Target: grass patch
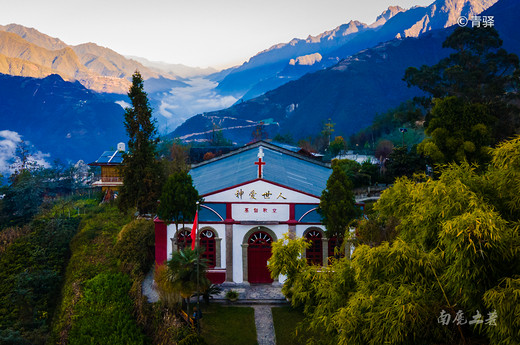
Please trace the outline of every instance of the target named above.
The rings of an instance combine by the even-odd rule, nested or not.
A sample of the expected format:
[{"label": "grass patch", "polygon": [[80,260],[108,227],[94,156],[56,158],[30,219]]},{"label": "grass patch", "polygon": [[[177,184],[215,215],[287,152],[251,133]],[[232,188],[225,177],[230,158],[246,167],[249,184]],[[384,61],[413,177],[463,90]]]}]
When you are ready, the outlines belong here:
[{"label": "grass patch", "polygon": [[299,322],[303,321],[304,317],[303,313],[288,306],[284,306],[280,307],[273,307],[272,310],[273,320],[275,331],[277,345],[298,345],[304,343],[302,340],[306,338],[306,334],[296,334],[296,327]]},{"label": "grass patch", "polygon": [[203,311],[203,316],[201,324],[201,328],[202,334],[208,345],[218,344],[237,345],[257,344],[257,338],[254,317],[254,309],[250,307],[229,307],[216,304],[212,304],[206,311]]}]

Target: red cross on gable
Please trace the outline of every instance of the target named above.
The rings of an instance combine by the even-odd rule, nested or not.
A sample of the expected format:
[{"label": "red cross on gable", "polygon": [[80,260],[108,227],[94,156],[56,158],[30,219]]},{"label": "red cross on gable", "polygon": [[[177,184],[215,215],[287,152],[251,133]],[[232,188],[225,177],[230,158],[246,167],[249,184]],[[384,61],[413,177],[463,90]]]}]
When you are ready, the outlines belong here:
[{"label": "red cross on gable", "polygon": [[262,170],[262,166],[266,164],[266,163],[262,161],[263,155],[264,157],[263,149],[261,146],[259,149],[258,157],[258,161],[253,164],[258,165],[258,178],[262,178],[263,176]]}]

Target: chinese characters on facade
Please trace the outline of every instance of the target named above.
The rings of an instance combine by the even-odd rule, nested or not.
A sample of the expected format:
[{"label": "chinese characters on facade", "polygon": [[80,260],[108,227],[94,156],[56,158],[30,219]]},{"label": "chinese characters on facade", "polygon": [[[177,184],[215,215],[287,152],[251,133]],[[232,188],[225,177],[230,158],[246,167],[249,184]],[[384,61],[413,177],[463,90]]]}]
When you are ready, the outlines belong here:
[{"label": "chinese characters on facade", "polygon": [[263,213],[268,214],[266,213],[276,214],[278,210],[274,207],[252,207],[254,208],[248,207],[244,207],[244,213]]},{"label": "chinese characters on facade", "polygon": [[245,191],[240,188],[236,190],[234,194],[236,198],[242,200],[248,196],[250,201],[251,200],[280,200],[280,199],[284,200],[288,199],[283,195],[283,192],[281,192],[275,197],[273,193],[272,192],[268,190],[263,193],[256,192],[254,189],[252,190],[246,195]]}]

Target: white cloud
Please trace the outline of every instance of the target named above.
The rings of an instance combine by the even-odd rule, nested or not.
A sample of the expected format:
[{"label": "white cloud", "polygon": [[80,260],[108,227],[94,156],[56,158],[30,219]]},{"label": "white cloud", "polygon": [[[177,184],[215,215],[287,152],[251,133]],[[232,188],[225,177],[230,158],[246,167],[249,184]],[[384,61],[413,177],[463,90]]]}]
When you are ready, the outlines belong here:
[{"label": "white cloud", "polygon": [[21,136],[16,132],[7,130],[4,130],[0,131],[0,137],[2,137],[6,140],[8,141],[18,143],[16,142],[21,142]]},{"label": "white cloud", "polygon": [[[0,133],[0,174],[9,175],[12,173],[19,160],[17,156],[17,149],[22,141],[22,136],[16,132],[8,130],[2,130]],[[28,142],[24,143],[29,147],[30,155],[29,160],[43,167],[47,168],[51,166],[47,160],[50,156],[50,154],[35,150],[35,148]]]},{"label": "white cloud", "polygon": [[218,84],[210,80],[203,78],[195,78],[188,81],[189,87],[178,87],[174,88],[168,93],[163,94],[157,114],[160,132],[170,132],[185,121],[195,115],[207,112],[226,108],[234,104],[238,99],[232,96],[221,96],[215,89]]}]

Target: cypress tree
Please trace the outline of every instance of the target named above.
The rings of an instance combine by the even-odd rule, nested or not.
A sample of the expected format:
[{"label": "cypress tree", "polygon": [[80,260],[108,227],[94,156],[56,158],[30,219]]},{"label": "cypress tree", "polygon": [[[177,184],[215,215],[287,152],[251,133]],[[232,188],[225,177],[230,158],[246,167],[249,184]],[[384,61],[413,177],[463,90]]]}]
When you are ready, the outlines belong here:
[{"label": "cypress tree", "polygon": [[124,124],[129,137],[128,146],[128,152],[124,154],[122,173],[124,184],[121,190],[120,197],[120,209],[127,209],[135,206],[139,214],[149,214],[155,212],[160,193],[162,173],[162,170],[156,158],[158,141],[156,134],[155,122],[152,118],[152,110],[150,107],[147,95],[144,89],[144,83],[140,74],[137,70],[132,77],[132,83],[128,95],[133,106],[126,108]]},{"label": "cypress tree", "polygon": [[336,236],[342,238],[350,222],[360,215],[360,210],[355,204],[354,195],[352,189],[352,184],[345,172],[337,164],[333,164],[333,171],[327,182],[326,189],[322,192],[318,212],[321,216],[323,224],[326,226],[326,233],[328,238]]}]

